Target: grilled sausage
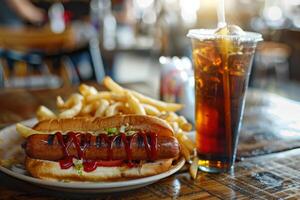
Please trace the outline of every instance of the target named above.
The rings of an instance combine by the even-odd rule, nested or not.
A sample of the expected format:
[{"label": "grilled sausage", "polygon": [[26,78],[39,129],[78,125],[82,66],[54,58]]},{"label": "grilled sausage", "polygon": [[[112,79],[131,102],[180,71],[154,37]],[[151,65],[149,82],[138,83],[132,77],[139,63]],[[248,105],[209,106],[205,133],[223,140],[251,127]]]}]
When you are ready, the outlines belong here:
[{"label": "grilled sausage", "polygon": [[[67,151],[68,156],[80,157],[79,152],[74,142],[70,141],[67,136],[64,136],[65,143],[68,147],[64,148],[56,135],[39,134],[35,134],[28,137],[24,146],[27,156],[37,159],[56,161],[63,159],[66,155],[65,148]],[[80,148],[83,151],[85,160],[128,160],[128,148],[126,149],[124,142],[121,136],[117,136],[113,139],[112,137],[107,137],[112,140],[111,145],[108,141],[101,137],[92,135],[87,139],[86,134],[81,134],[77,137]],[[168,136],[157,136],[157,142],[156,159],[160,159],[175,158],[179,156],[180,150],[180,146],[176,138]],[[149,150],[151,147],[151,137],[146,134],[146,143],[141,135],[138,134],[133,136],[130,143],[130,153],[131,160],[150,160]],[[127,136],[127,141],[130,141]],[[148,145],[148,152],[146,145]]]}]

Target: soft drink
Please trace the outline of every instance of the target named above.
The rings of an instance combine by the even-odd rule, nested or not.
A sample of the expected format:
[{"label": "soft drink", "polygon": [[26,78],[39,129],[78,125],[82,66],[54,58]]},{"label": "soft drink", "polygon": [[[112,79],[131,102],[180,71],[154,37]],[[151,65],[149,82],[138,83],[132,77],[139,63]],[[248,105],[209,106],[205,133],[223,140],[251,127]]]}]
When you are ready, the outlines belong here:
[{"label": "soft drink", "polygon": [[233,165],[235,158],[239,132],[244,108],[245,97],[253,56],[255,49],[256,43],[259,39],[254,39],[250,37],[243,40],[243,37],[236,35],[227,36],[214,34],[213,36],[205,34],[198,38],[199,35],[191,34],[191,30],[188,36],[192,37],[193,49],[193,56],[195,75],[195,102],[196,106],[195,111],[196,140],[197,152],[199,159],[199,165],[200,169],[210,172],[217,172],[228,171]]}]

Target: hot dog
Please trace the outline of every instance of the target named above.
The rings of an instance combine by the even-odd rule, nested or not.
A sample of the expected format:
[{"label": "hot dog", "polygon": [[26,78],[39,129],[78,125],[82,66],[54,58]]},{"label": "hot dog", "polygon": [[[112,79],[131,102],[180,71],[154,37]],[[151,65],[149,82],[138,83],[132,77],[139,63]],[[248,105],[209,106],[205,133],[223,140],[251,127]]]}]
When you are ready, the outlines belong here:
[{"label": "hot dog", "polygon": [[26,154],[26,158],[25,165],[28,172],[33,176],[38,178],[45,179],[80,181],[99,181],[115,179],[124,179],[148,176],[160,173],[169,169],[172,165],[172,161],[178,158],[180,153],[180,146],[174,135],[172,128],[164,121],[155,117],[140,115],[118,115],[116,116],[101,118],[91,118],[55,119],[41,121],[33,127],[34,133],[27,138],[23,146]]}]

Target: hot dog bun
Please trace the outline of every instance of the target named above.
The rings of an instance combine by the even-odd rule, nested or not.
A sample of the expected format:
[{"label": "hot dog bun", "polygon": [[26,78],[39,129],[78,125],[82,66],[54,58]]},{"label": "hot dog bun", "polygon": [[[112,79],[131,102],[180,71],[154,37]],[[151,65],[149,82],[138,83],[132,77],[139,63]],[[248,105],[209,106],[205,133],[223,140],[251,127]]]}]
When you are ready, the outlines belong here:
[{"label": "hot dog bun", "polygon": [[28,171],[32,176],[37,178],[49,180],[72,181],[88,181],[92,182],[101,181],[105,181],[124,180],[134,178],[139,178],[153,175],[161,173],[168,170],[172,165],[173,159],[169,159],[157,160],[154,162],[148,162],[135,167],[130,168],[125,164],[119,167],[99,167],[94,171],[90,172],[86,172],[82,171],[82,175],[78,174],[74,167],[67,169],[62,170],[60,167],[58,162],[34,159],[26,157],[25,166]]},{"label": "hot dog bun", "polygon": [[115,115],[115,116],[100,118],[102,117],[94,118],[79,118],[59,119],[55,119],[45,120],[41,121],[34,126],[33,129],[39,131],[45,132],[60,131],[64,132],[65,131],[83,131],[83,132],[87,131],[89,132],[105,130],[107,128],[115,127],[118,128],[125,124],[129,124],[134,129],[154,132],[162,136],[173,136],[174,134],[172,129],[168,123],[163,120],[156,117],[143,115]]},{"label": "hot dog bun", "polygon": [[[67,169],[61,169],[60,165],[58,161],[43,160],[43,159],[31,157],[27,153],[25,164],[26,170],[34,177],[44,179],[52,180],[83,181],[108,181],[124,179],[137,178],[158,174],[168,170],[172,165],[173,160],[178,158],[180,150],[176,138],[173,145],[177,145],[178,151],[176,151],[178,156],[174,157],[158,158],[150,162],[143,160],[136,163],[143,163],[131,168],[125,163],[119,166],[111,167],[97,167],[94,171],[88,172],[82,171],[82,175],[78,173],[74,166]],[[90,132],[95,132],[114,127],[119,128],[123,125],[128,124],[131,129],[155,133],[161,137],[172,137],[174,141],[174,134],[172,128],[163,120],[156,117],[140,115],[116,115],[116,116],[101,118],[82,118],[60,119],[54,119],[41,121],[34,126],[33,129],[41,132],[52,133],[57,131],[64,132],[72,131],[74,132],[78,131],[83,133]],[[50,145],[51,148],[54,147]]]}]

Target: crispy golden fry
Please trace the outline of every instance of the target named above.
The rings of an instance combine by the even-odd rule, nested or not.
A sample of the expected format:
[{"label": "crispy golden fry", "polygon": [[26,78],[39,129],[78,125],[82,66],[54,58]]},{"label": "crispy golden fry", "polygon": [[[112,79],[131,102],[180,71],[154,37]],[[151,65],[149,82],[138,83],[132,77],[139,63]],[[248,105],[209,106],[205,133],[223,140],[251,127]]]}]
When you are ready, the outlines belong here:
[{"label": "crispy golden fry", "polygon": [[174,111],[174,112],[179,110],[183,108],[183,105],[181,104],[172,103],[168,103],[151,98],[144,95],[140,93],[133,91],[130,90],[131,93],[142,103],[149,104],[153,106],[154,106],[161,111]]},{"label": "crispy golden fry", "polygon": [[110,90],[116,93],[122,94],[123,93],[126,91],[128,91],[136,97],[140,102],[145,104],[149,104],[157,108],[162,111],[177,111],[184,107],[183,106],[182,104],[168,103],[161,101],[153,99],[142,94],[134,91],[125,89],[123,88],[115,82],[109,77],[105,77],[103,82],[106,87]]},{"label": "crispy golden fry", "polygon": [[117,94],[112,92],[106,91],[101,91],[103,92],[98,92],[97,94],[89,96],[86,99],[86,101],[89,102],[97,101],[102,99],[118,101],[122,101],[122,102],[126,101],[126,98],[124,94]]},{"label": "crispy golden fry", "polygon": [[198,162],[199,160],[197,156],[196,155],[193,159],[192,164],[190,166],[189,170],[190,174],[193,179],[196,179],[198,170]]},{"label": "crispy golden fry", "polygon": [[189,152],[193,152],[196,147],[194,142],[184,134],[182,136],[182,140],[187,148],[191,151]]},{"label": "crispy golden fry", "polygon": [[97,117],[105,116],[104,115],[106,110],[109,106],[109,102],[108,101],[104,99],[100,99],[99,101],[99,105],[96,111],[94,116]]},{"label": "crispy golden fry", "polygon": [[177,122],[169,122],[169,123],[173,129],[174,132],[177,133],[181,130],[180,129],[179,126]]},{"label": "crispy golden fry", "polygon": [[123,88],[110,78],[111,77],[106,76],[103,80],[103,84],[110,90],[116,93],[122,93],[124,92],[124,88]]},{"label": "crispy golden fry", "polygon": [[120,108],[120,112],[122,112],[122,114],[135,114],[131,111],[133,110],[130,108],[128,103],[125,103],[123,107]]},{"label": "crispy golden fry", "polygon": [[122,102],[117,102],[115,103],[114,103],[107,108],[105,112],[105,116],[112,116],[118,114],[120,109],[125,106],[124,105]]},{"label": "crispy golden fry", "polygon": [[130,92],[126,91],[125,94],[127,98],[127,100],[129,107],[131,110],[133,114],[146,115],[145,109],[144,108],[140,103],[138,99],[133,96]]},{"label": "crispy golden fry", "polygon": [[100,103],[99,101],[95,101],[95,102],[88,104],[84,105],[80,113],[80,114],[84,115],[89,114],[93,114],[97,108],[98,108]]},{"label": "crispy golden fry", "polygon": [[181,124],[180,126],[182,130],[188,132],[192,130],[192,124],[188,123],[184,123],[186,124]]},{"label": "crispy golden fry", "polygon": [[181,154],[183,155],[186,161],[190,161],[191,157],[191,153],[190,152],[185,145],[182,145],[183,144],[179,141],[181,145]]},{"label": "crispy golden fry", "polygon": [[70,108],[65,110],[59,114],[59,117],[62,118],[70,118],[74,117],[79,114],[83,106],[83,96],[79,94],[76,93],[72,95],[66,103],[67,104],[69,100],[72,102],[71,106]]},{"label": "crispy golden fry", "polygon": [[186,119],[182,116],[179,116],[179,118],[178,116],[176,120],[179,124],[180,125],[187,123],[188,123]]},{"label": "crispy golden fry", "polygon": [[98,92],[97,94],[86,97],[86,100],[89,104],[89,102],[96,101],[102,99],[111,99],[112,93],[108,91],[101,91],[103,92]]},{"label": "crispy golden fry", "polygon": [[60,109],[64,108],[65,103],[61,96],[57,96],[56,103],[57,107]]},{"label": "crispy golden fry", "polygon": [[179,126],[182,130],[187,131],[187,132],[192,130],[192,124],[188,123],[186,119],[182,116],[180,116],[175,120],[178,122]]},{"label": "crispy golden fry", "polygon": [[161,118],[169,122],[169,123],[176,122],[178,123],[179,127],[180,128],[184,131],[191,131],[192,129],[192,125],[189,123],[187,121],[183,116],[179,116],[174,112],[167,112],[166,114],[160,115],[160,119]]},{"label": "crispy golden fry", "polygon": [[[12,157],[14,158],[4,159],[0,159],[0,166],[6,167],[7,168],[11,168],[13,165],[18,164],[23,162],[23,159],[21,159],[18,157]],[[2,148],[0,151],[1,153]]]},{"label": "crispy golden fry", "polygon": [[70,96],[65,102],[62,106],[61,108],[63,109],[67,109],[71,107],[72,105],[73,103],[74,105],[74,97],[73,96],[74,94]]},{"label": "crispy golden fry", "polygon": [[169,122],[177,122],[178,116],[175,112],[168,112],[166,116],[165,120]]},{"label": "crispy golden fry", "polygon": [[80,93],[84,96],[88,96],[97,94],[98,91],[97,90],[95,87],[86,85],[87,84],[81,84],[79,87],[79,89]]},{"label": "crispy golden fry", "polygon": [[57,98],[57,105],[59,104],[58,108],[62,109],[66,109],[70,108],[77,102],[79,98],[83,100],[83,96],[78,93],[73,93],[64,103],[63,99],[59,96]]},{"label": "crispy golden fry", "polygon": [[79,102],[72,107],[71,108],[64,111],[59,114],[59,117],[62,118],[70,118],[75,117],[78,113],[79,115],[81,108],[82,110],[82,102]]},{"label": "crispy golden fry", "polygon": [[182,146],[184,146],[188,149],[190,153],[194,153],[193,152],[195,148],[195,143],[183,133],[176,133],[176,137]]},{"label": "crispy golden fry", "polygon": [[160,115],[161,113],[157,108],[151,105],[147,104],[142,104],[142,105],[144,108],[146,112],[146,114],[156,116]]},{"label": "crispy golden fry", "polygon": [[91,103],[89,104],[83,105],[83,107],[80,112],[80,115],[90,114],[88,113],[92,112],[93,108],[93,103]]},{"label": "crispy golden fry", "polygon": [[19,134],[23,137],[26,138],[30,136],[30,135],[37,134],[48,134],[48,133],[37,131],[33,129],[23,125],[19,123],[16,125],[16,129]]},{"label": "crispy golden fry", "polygon": [[161,111],[161,113],[158,117],[165,120],[167,118],[168,114],[166,111]]},{"label": "crispy golden fry", "polygon": [[39,107],[36,113],[36,116],[39,121],[42,120],[54,118],[56,118],[56,116],[51,110],[44,106],[39,106]]}]

